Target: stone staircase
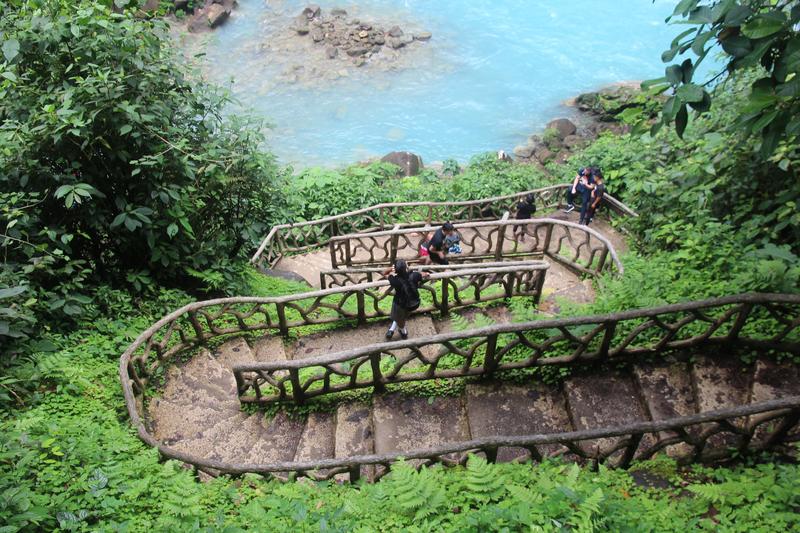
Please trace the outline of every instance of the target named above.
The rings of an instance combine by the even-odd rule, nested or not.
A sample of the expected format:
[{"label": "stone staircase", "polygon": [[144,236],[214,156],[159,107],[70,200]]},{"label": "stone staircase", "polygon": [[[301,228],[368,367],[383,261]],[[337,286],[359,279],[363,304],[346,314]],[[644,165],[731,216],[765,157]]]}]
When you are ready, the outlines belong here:
[{"label": "stone staircase", "polygon": [[[373,395],[370,403],[348,402],[295,419],[282,412],[270,419],[260,412],[249,414],[240,409],[231,366],[243,362],[306,358],[381,341],[385,322],[357,328],[342,328],[305,337],[286,343],[277,337],[263,337],[252,342],[239,338],[227,341],[212,352],[202,350],[184,365],[170,368],[159,396],[148,402],[148,416],[155,439],[173,448],[204,459],[257,465],[283,461],[296,462],[418,450],[485,437],[554,433],[617,426],[644,421],[655,421],[800,394],[800,371],[793,364],[778,364],[763,357],[751,365],[743,365],[737,357],[707,354],[688,360],[664,360],[633,365],[626,369],[575,373],[558,386],[534,382],[471,382],[461,395],[430,398],[393,392]],[[448,321],[436,321],[427,316],[416,316],[408,323],[412,335],[427,335],[448,330]],[[708,453],[736,444],[737,435],[728,433],[714,435],[707,444]],[[500,448],[497,461],[526,460],[531,451],[520,448]],[[567,453],[560,445],[548,444],[535,449],[538,456]],[[608,438],[580,444],[585,448],[614,446],[618,439]],[[369,479],[375,477],[376,466],[362,466],[361,476]],[[666,450],[680,456],[681,444]],[[505,316],[495,310],[495,318]]]}]

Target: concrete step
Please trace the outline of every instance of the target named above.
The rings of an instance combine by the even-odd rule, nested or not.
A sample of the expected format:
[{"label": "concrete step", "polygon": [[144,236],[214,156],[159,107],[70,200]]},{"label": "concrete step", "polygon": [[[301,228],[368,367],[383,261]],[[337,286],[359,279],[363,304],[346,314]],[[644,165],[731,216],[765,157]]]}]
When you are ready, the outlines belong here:
[{"label": "concrete step", "polygon": [[287,357],[283,339],[277,335],[268,335],[260,338],[253,342],[251,349],[254,355],[254,359],[258,362],[275,362],[286,361]]},{"label": "concrete step", "polygon": [[[648,420],[644,407],[640,401],[636,385],[629,374],[620,372],[607,372],[603,373],[587,374],[574,376],[565,381],[564,388],[566,393],[570,415],[576,430],[582,430],[624,425]],[[613,437],[581,442],[579,446],[591,456],[595,456],[601,453],[607,453],[619,444],[622,438]],[[612,456],[619,455],[623,452],[617,451]],[[644,441],[640,446],[648,444]]]},{"label": "concrete step", "polygon": [[[737,355],[704,355],[696,357],[692,367],[692,375],[694,382],[699,413],[728,408],[749,403],[752,377],[751,369],[741,364]],[[724,453],[727,448],[739,446],[742,440],[742,436],[730,431],[723,431],[714,435],[707,441],[703,454],[704,458],[711,459],[718,454]],[[747,422],[745,418],[734,421],[737,426],[744,427]],[[710,424],[701,425],[703,432],[708,430],[713,426]]]},{"label": "concrete step", "polygon": [[305,426],[304,420],[289,417],[284,412],[280,412],[269,420],[259,413],[252,415],[252,423],[256,437],[252,446],[242,457],[239,461],[253,464],[263,464],[281,461],[291,462],[294,457]]},{"label": "concrete step", "polygon": [[[354,402],[339,405],[337,409],[334,451],[335,458],[342,459],[360,455],[369,455],[374,453],[374,433],[371,409],[369,405],[359,402]],[[375,478],[375,466],[360,466],[361,477],[371,481]]]},{"label": "concrete step", "polygon": [[225,368],[229,370],[236,364],[250,363],[256,361],[255,354],[245,339],[240,337],[226,342],[213,351],[213,355],[220,364]]},{"label": "concrete step", "polygon": [[[393,393],[376,396],[373,401],[374,441],[376,454],[384,454],[432,448],[451,443],[456,443],[470,440],[470,436],[466,410],[462,397],[440,397],[430,398],[406,395],[401,393]],[[445,459],[456,462],[460,461],[464,453],[446,455]]]},{"label": "concrete step", "polygon": [[192,380],[198,383],[204,383],[211,390],[217,390],[221,400],[235,401],[237,397],[235,381],[234,377],[230,370],[221,365],[211,354],[208,350],[201,349],[194,357],[181,367],[183,379]]},{"label": "concrete step", "polygon": [[199,377],[186,373],[178,367],[172,367],[167,373],[165,384],[160,394],[161,398],[177,405],[188,406],[194,405],[203,406],[216,410],[238,409],[238,402],[231,398],[223,391]]},{"label": "concrete step", "polygon": [[182,405],[160,398],[148,402],[148,410],[149,418],[153,424],[153,434],[156,439],[168,445],[173,445],[179,441],[195,439],[201,436],[204,431],[225,420],[239,414],[238,408],[230,408],[222,410],[216,409],[203,405]]},{"label": "concrete step", "polygon": [[[375,322],[361,326],[342,327],[338,329],[305,336],[292,343],[287,350],[290,359],[303,359],[325,355],[341,351],[356,349],[372,344],[386,342],[385,333],[391,323],[390,319],[383,321]],[[406,323],[410,338],[427,336],[437,334],[431,316],[423,315],[418,315],[410,318]],[[422,349],[423,354],[429,356],[436,352],[437,346],[429,346]],[[394,352],[396,357],[403,358],[409,355],[409,350],[399,350]],[[399,332],[395,332],[393,340],[400,340]]]},{"label": "concrete step", "polygon": [[336,423],[336,412],[313,412],[308,414],[303,432],[298,445],[294,460],[297,462],[331,459],[335,457]]},{"label": "concrete step", "polygon": [[[690,415],[697,413],[697,404],[695,400],[689,365],[685,363],[661,363],[657,364],[642,364],[635,367],[634,372],[651,419],[655,421]],[[666,447],[666,454],[678,458],[688,457],[692,449],[684,443]],[[674,432],[662,432],[658,438],[669,438],[675,436]],[[692,436],[697,436],[699,428],[689,428],[688,433]]]},{"label": "concrete step", "polygon": [[[787,396],[800,395],[800,367],[790,361],[786,361],[779,363],[771,359],[761,358],[756,361],[752,385],[751,402],[754,403],[776,399]],[[756,428],[754,440],[757,444],[765,441],[768,430],[777,428],[782,419],[778,418]],[[778,413],[774,413],[755,415],[749,418],[749,424],[755,424]],[[796,439],[800,439],[800,427],[796,426],[787,434]]]},{"label": "concrete step", "polygon": [[207,427],[193,439],[183,439],[174,443],[172,447],[180,451],[207,459],[220,461],[241,458],[241,454],[246,447],[242,444],[242,440],[252,443],[253,437],[245,431],[242,427],[248,417],[245,413],[237,412],[236,414]]},{"label": "concrete step", "polygon": [[[571,431],[572,427],[567,412],[563,394],[557,387],[541,384],[520,385],[508,383],[468,384],[466,391],[466,405],[472,439],[497,436],[511,436],[541,434]],[[501,447],[498,451],[497,460],[502,462],[515,460],[522,461],[531,458],[531,452],[525,448]],[[545,445],[534,449],[534,458],[555,454],[564,448],[559,445]]]}]

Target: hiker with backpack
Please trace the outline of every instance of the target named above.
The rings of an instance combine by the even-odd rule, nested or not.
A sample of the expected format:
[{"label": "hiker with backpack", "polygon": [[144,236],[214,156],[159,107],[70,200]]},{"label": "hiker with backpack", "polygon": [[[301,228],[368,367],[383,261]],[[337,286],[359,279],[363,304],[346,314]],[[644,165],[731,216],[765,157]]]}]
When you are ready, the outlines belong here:
[{"label": "hiker with backpack", "polygon": [[386,339],[391,339],[399,327],[401,339],[407,339],[408,333],[406,322],[408,315],[419,307],[420,301],[418,289],[422,282],[430,276],[428,272],[410,272],[405,260],[397,259],[393,266],[383,271],[383,276],[387,278],[394,292],[390,316],[392,323],[385,335]]},{"label": "hiker with backpack", "polygon": [[595,170],[594,179],[594,188],[591,194],[591,199],[585,216],[580,223],[589,225],[593,219],[596,211],[604,197],[605,193],[605,187],[602,173],[599,168]]},{"label": "hiker with backpack", "polygon": [[572,187],[567,190],[567,206],[564,212],[569,213],[575,209],[575,197],[578,196],[581,201],[581,213],[584,217],[588,206],[592,190],[594,186],[593,184],[592,167],[581,167],[573,180]]},{"label": "hiker with backpack", "polygon": [[[516,206],[516,220],[527,220],[532,218],[532,216],[536,211],[535,200],[535,196],[533,193],[529,193]],[[518,239],[521,244],[525,241],[526,225],[514,225],[513,233]]]}]

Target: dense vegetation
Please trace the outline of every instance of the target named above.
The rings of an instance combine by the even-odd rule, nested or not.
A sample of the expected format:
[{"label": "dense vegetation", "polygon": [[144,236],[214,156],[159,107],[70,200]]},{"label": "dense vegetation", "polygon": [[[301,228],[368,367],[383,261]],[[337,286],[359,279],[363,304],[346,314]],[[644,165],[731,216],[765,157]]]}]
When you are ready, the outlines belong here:
[{"label": "dense vegetation", "polygon": [[[9,0],[0,9],[0,202],[3,263],[0,272],[0,531],[34,530],[177,531],[299,528],[303,530],[450,529],[639,530],[790,530],[799,527],[798,464],[752,459],[733,467],[680,469],[665,459],[636,467],[667,483],[654,491],[633,483],[634,473],[584,469],[557,463],[489,466],[474,458],[466,471],[426,470],[418,474],[404,464],[378,485],[355,487],[305,483],[283,485],[253,477],[202,484],[174,462],[162,462],[128,427],[116,374],[117,359],[127,344],[156,318],[205,292],[279,293],[298,290],[298,286],[261,278],[255,283],[243,262],[270,223],[309,219],[385,201],[471,199],[529,189],[569,179],[577,166],[592,163],[604,168],[610,192],[638,210],[641,217],[626,222],[635,241],[623,279],[603,279],[597,302],[570,313],[603,312],[752,290],[797,292],[800,285],[800,156],[794,122],[796,95],[778,94],[798,79],[770,64],[735,63],[734,75],[707,93],[712,104],[701,117],[688,114],[680,136],[666,128],[648,135],[603,136],[565,165],[540,170],[497,161],[493,154],[476,156],[463,170],[449,160],[444,173],[397,179],[396,168],[381,164],[336,170],[310,169],[293,176],[263,151],[258,125],[220,113],[229,96],[200,82],[174,56],[162,22],[135,19],[132,12],[112,13],[107,1]],[[722,39],[735,26],[762,57],[796,58],[796,8],[774,16],[775,2],[720,2],[745,17],[740,20],[718,13],[693,39]],[[753,120],[762,122],[764,132],[782,126],[770,151]],[[769,77],[774,106],[754,109]],[[677,12],[712,17],[695,2],[682,1]],[[693,104],[695,88],[680,91]],[[692,83],[684,74],[676,86]]]}]

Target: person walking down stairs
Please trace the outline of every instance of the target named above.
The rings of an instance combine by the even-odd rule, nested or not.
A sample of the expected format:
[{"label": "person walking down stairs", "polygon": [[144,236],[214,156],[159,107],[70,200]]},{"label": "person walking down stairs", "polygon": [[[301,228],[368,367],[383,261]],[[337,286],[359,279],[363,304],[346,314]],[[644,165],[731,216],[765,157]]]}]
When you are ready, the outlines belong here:
[{"label": "person walking down stairs", "polygon": [[385,335],[386,339],[391,339],[399,327],[401,339],[407,339],[408,333],[406,322],[408,315],[419,307],[420,301],[418,289],[421,283],[430,276],[428,272],[410,272],[405,260],[397,259],[393,266],[383,271],[383,276],[387,277],[394,292],[390,316],[392,323]]}]

